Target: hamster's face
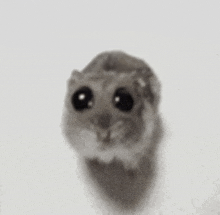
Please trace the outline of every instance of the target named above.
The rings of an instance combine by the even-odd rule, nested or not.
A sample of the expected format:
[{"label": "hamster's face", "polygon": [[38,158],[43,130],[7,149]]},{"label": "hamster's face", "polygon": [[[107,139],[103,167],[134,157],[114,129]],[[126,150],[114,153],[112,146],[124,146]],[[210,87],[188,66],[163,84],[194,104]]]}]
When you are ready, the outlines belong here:
[{"label": "hamster's face", "polygon": [[149,102],[145,100],[137,84],[130,75],[110,73],[92,75],[78,74],[78,78],[71,78],[68,85],[68,90],[65,102],[65,107],[63,124],[65,136],[78,152],[86,158],[95,159],[108,163],[115,159],[123,162],[126,167],[131,166],[136,166],[141,155],[147,147],[147,137],[151,135],[153,128],[154,116],[154,112]]}]

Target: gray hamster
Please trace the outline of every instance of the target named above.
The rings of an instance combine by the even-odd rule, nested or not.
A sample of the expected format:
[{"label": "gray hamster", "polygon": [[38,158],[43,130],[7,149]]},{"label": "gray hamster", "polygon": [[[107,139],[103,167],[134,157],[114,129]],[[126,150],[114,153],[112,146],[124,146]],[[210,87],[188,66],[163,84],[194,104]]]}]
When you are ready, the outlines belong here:
[{"label": "gray hamster", "polygon": [[63,133],[67,140],[85,161],[91,174],[100,185],[109,197],[122,204],[126,207],[134,202],[136,204],[138,200],[153,174],[152,168],[153,156],[162,133],[160,115],[158,109],[160,98],[160,83],[151,68],[142,60],[129,55],[120,51],[109,51],[97,55],[81,72],[74,70],[68,81],[63,116]]}]

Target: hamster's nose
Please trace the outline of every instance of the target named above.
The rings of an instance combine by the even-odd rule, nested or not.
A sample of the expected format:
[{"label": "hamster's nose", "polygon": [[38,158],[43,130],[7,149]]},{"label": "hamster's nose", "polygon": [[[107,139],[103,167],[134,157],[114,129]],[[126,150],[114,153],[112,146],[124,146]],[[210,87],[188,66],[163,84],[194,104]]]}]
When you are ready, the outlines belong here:
[{"label": "hamster's nose", "polygon": [[104,114],[98,114],[92,117],[90,120],[92,124],[99,127],[103,129],[106,129],[110,127],[111,119],[111,114],[107,113],[102,113]]}]

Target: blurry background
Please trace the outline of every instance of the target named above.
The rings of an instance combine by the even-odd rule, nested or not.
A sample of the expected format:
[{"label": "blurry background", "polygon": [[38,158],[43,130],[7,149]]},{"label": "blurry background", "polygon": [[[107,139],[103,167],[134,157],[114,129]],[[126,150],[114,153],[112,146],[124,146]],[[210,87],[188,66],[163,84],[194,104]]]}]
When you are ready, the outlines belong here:
[{"label": "blurry background", "polygon": [[220,117],[220,74],[220,2],[216,0],[166,1],[132,1],[118,0],[106,1],[96,0],[92,1],[84,0],[79,1],[35,0],[7,1],[1,0],[0,5],[0,156],[1,161],[0,172],[0,202],[2,215],[83,214],[108,214],[105,209],[101,210],[89,196],[86,185],[79,178],[80,172],[76,170],[77,162],[74,152],[63,139],[60,129],[60,124],[67,79],[73,69],[82,69],[97,53],[108,50],[122,50],[130,54],[143,59],[154,69],[162,84],[162,94],[161,111],[165,120],[167,133],[161,146],[159,160],[161,167],[158,187],[152,196],[152,201],[144,210],[143,214],[205,214],[209,215],[220,214],[220,133],[219,129]]}]

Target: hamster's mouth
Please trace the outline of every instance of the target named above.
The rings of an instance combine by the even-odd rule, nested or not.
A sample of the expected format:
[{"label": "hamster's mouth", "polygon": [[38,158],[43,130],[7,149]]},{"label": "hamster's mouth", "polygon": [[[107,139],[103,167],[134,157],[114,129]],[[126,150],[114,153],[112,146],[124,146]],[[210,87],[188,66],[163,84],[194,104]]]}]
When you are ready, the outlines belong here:
[{"label": "hamster's mouth", "polygon": [[109,145],[112,141],[111,136],[111,132],[107,130],[108,131],[97,132],[96,136],[97,134],[97,141],[103,143],[105,145]]}]

